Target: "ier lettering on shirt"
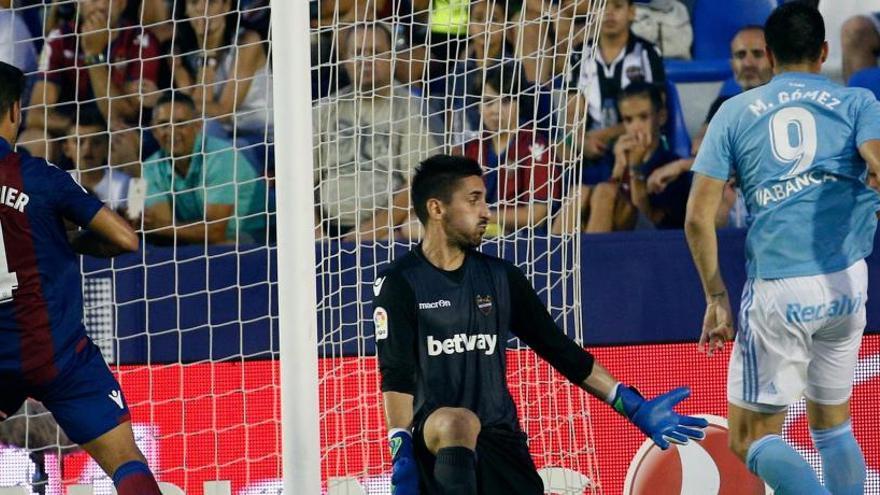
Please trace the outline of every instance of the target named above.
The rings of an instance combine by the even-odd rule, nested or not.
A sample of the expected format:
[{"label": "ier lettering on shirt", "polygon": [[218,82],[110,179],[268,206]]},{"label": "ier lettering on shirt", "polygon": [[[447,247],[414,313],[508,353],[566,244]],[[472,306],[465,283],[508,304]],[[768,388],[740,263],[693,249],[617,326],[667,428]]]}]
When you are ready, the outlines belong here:
[{"label": "ier lettering on shirt", "polygon": [[0,186],[0,204],[1,204],[19,211],[20,212],[24,212],[25,207],[29,201],[29,196],[10,186],[5,186]]}]

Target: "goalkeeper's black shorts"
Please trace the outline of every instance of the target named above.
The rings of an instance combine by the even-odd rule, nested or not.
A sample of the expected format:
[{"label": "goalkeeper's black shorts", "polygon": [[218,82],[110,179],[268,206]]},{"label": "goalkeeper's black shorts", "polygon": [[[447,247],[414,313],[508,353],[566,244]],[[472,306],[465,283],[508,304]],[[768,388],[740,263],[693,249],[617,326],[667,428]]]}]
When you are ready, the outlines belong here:
[{"label": "goalkeeper's black shorts", "polygon": [[[543,495],[544,487],[528,449],[525,433],[496,428],[483,428],[478,437],[476,452],[477,459],[476,472],[479,495]],[[420,493],[430,495],[441,494],[433,476],[435,457],[425,445],[423,433],[424,420],[417,423],[414,429],[414,452],[419,467],[420,483]]]}]

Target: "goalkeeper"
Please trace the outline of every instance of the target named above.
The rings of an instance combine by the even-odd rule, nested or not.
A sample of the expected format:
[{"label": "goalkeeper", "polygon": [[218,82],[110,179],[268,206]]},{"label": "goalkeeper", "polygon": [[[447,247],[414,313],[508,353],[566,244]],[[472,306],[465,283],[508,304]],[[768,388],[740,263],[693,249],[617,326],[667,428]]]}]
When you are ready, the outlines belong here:
[{"label": "goalkeeper", "polygon": [[374,323],[393,465],[392,483],[394,495],[426,494],[544,494],[543,486],[527,448],[526,437],[519,426],[515,406],[506,385],[505,344],[513,333],[574,384],[613,406],[664,450],[672,442],[684,444],[690,439],[703,439],[706,420],[676,414],[672,408],[690,394],[682,387],[648,401],[630,386],[621,384],[586,351],[563,335],[522,273],[510,263],[474,250],[480,244],[490,218],[480,164],[467,158],[438,155],[423,161],[414,177],[411,191],[414,210],[425,229],[424,242],[393,263],[374,283]]}]

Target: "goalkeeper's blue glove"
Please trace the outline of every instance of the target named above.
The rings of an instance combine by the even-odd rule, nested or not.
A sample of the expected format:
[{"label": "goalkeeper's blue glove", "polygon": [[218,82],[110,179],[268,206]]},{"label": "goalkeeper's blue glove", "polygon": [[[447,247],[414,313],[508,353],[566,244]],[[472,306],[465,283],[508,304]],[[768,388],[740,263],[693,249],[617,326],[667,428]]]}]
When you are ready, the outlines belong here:
[{"label": "goalkeeper's blue glove", "polygon": [[419,491],[419,480],[418,469],[414,455],[413,442],[410,431],[400,429],[392,432],[389,438],[390,442],[392,461],[392,476],[391,481],[392,489],[391,491],[392,495],[418,495]]},{"label": "goalkeeper's blue glove", "polygon": [[702,440],[706,434],[701,429],[708,426],[708,422],[702,418],[679,415],[672,409],[680,402],[687,398],[690,394],[690,389],[686,387],[678,388],[658,396],[650,400],[646,400],[635,388],[618,383],[611,405],[619,413],[628,419],[636,426],[658,446],[665,451],[669,447],[669,441],[682,445],[687,444],[689,439]]}]

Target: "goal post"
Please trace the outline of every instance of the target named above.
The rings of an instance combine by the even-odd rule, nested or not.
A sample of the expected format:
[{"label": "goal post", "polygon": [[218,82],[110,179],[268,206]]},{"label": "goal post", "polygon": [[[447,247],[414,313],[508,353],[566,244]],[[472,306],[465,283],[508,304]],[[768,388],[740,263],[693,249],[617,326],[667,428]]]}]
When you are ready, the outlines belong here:
[{"label": "goal post", "polygon": [[277,1],[272,4],[272,24],[274,63],[274,94],[276,174],[278,293],[281,382],[283,485],[286,494],[321,492],[318,404],[318,373],[315,256],[313,180],[310,66],[309,37],[309,4],[302,1]]},{"label": "goal post", "polygon": [[[437,153],[465,155],[482,163],[493,220],[481,250],[516,263],[525,273],[563,331],[580,343],[584,337],[580,301],[580,237],[571,225],[580,222],[580,175],[586,100],[577,88],[580,65],[595,54],[587,41],[597,36],[605,1],[567,0],[512,0],[407,2],[360,0],[344,2],[321,0],[311,2],[312,91],[313,175],[317,239],[318,389],[322,488],[330,494],[383,494],[389,491],[391,463],[388,449],[372,317],[373,283],[388,264],[417,245],[422,231],[410,206],[409,183],[419,162]],[[509,386],[534,459],[547,488],[557,493],[600,493],[588,394],[573,386],[515,338],[506,343]],[[503,135],[505,149],[489,151],[495,136]],[[276,64],[283,48],[275,35]]]}]

